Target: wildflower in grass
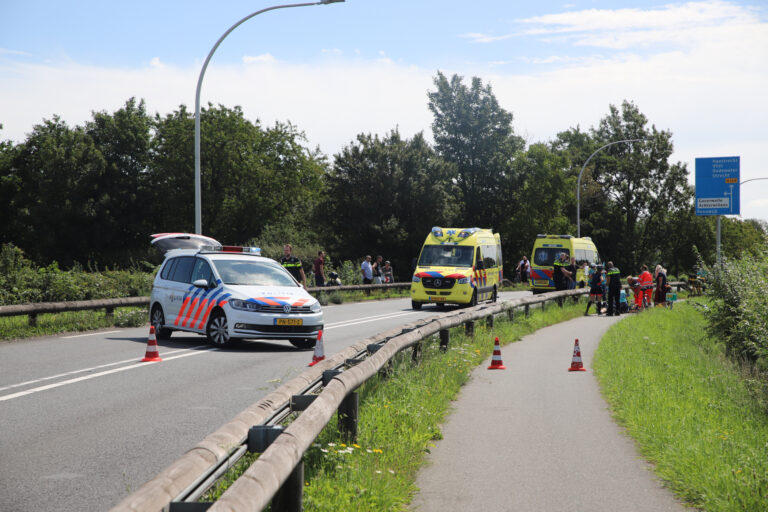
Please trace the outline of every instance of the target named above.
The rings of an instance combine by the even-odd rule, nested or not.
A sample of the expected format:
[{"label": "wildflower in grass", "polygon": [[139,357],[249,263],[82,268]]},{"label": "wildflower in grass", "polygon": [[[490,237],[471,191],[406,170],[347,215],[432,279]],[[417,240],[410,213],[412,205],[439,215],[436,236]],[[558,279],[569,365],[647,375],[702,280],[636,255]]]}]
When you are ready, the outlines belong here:
[{"label": "wildflower in grass", "polygon": [[358,445],[356,444],[351,445],[355,448],[359,449],[362,448]]},{"label": "wildflower in grass", "polygon": [[346,444],[342,443],[341,442],[340,447],[345,448],[346,448]]},{"label": "wildflower in grass", "polygon": [[328,445],[329,446],[333,447],[337,445],[334,443],[329,442]]},{"label": "wildflower in grass", "polygon": [[372,453],[374,452],[370,449],[366,449],[367,453]]},{"label": "wildflower in grass", "polygon": [[376,470],[375,472],[376,474],[380,474],[383,473],[379,470]]},{"label": "wildflower in grass", "polygon": [[379,453],[379,454],[383,453],[383,450],[379,449],[373,449],[374,454],[375,453]]},{"label": "wildflower in grass", "polygon": [[321,449],[320,448],[321,452],[325,453],[329,453],[330,452],[326,449],[322,448]]},{"label": "wildflower in grass", "polygon": [[395,473],[395,471],[391,469],[389,469],[389,471],[393,476]]}]

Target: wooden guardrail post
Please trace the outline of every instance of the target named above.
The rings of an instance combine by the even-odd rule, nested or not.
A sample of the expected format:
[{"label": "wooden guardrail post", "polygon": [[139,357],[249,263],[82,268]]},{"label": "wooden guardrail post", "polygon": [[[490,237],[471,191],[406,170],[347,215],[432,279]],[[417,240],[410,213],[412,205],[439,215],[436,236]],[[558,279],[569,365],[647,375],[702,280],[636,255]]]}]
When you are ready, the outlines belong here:
[{"label": "wooden guardrail post", "polygon": [[422,354],[422,343],[418,342],[414,344],[412,354],[412,363],[416,364],[420,363]]},{"label": "wooden guardrail post", "polygon": [[557,299],[557,303],[560,308],[562,309],[563,307],[563,297],[558,297]]},{"label": "wooden guardrail post", "polygon": [[472,337],[474,336],[474,332],[475,322],[473,321],[467,321],[469,322],[465,322],[465,334],[468,336]]},{"label": "wooden guardrail post", "polygon": [[511,308],[507,310],[507,317],[508,321],[513,322],[514,320],[514,308]]},{"label": "wooden guardrail post", "polygon": [[546,300],[544,300],[543,302],[542,300],[540,307],[542,312],[545,311],[546,307]]},{"label": "wooden guardrail post", "polygon": [[525,304],[525,308],[524,309],[526,318],[530,316],[530,306],[529,304]]},{"label": "wooden guardrail post", "polygon": [[304,461],[300,460],[287,479],[273,497],[271,504],[271,510],[277,512],[303,512],[303,506],[304,468]]},{"label": "wooden guardrail post", "polygon": [[450,336],[450,331],[447,329],[442,329],[439,331],[440,345],[440,351],[446,352],[448,348]]},{"label": "wooden guardrail post", "polygon": [[105,313],[106,319],[112,322],[114,318],[114,312],[115,308],[113,307],[106,307],[105,309]]},{"label": "wooden guardrail post", "polygon": [[28,325],[31,327],[36,327],[37,325],[37,313],[30,313],[28,316]]},{"label": "wooden guardrail post", "polygon": [[493,328],[494,326],[494,316],[495,315],[491,314],[486,317],[486,326],[489,328]]}]

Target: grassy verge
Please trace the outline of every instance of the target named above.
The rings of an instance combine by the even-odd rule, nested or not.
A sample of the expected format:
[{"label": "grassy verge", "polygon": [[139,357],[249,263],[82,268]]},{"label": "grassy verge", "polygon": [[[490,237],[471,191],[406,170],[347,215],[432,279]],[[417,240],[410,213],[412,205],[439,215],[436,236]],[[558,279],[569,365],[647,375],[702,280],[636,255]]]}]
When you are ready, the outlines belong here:
[{"label": "grassy verge", "polygon": [[682,499],[707,511],[768,510],[768,460],[766,453],[768,434],[768,415],[739,368],[724,358],[722,344],[706,334],[706,320],[691,303],[677,304],[673,310],[658,309],[629,318],[613,326],[602,340],[593,364],[604,393],[618,420],[635,440],[642,454],[655,465],[655,470]]},{"label": "grassy verge", "polygon": [[[469,378],[471,371],[493,352],[493,338],[498,336],[503,344],[518,340],[523,336],[543,327],[583,315],[584,301],[577,304],[567,300],[562,309],[550,303],[544,312],[535,309],[527,319],[519,309],[512,323],[497,317],[494,328],[487,328],[484,322],[477,322],[474,338],[465,336],[462,328],[452,329],[449,348],[445,353],[440,351],[438,341],[434,338],[424,345],[419,364],[412,363],[410,350],[396,357],[389,377],[375,376],[358,389],[360,400],[358,439],[353,445],[347,442],[338,434],[335,416],[305,456],[305,509],[321,511],[354,510],[368,511],[401,510],[406,507],[416,490],[414,482],[425,455],[433,445],[433,441],[442,437],[441,426],[462,386]],[[207,502],[216,499],[238,476],[234,473],[202,499]],[[252,455],[243,468],[254,459]]]},{"label": "grassy verge", "polygon": [[148,323],[148,312],[146,308],[137,307],[115,308],[113,317],[108,317],[104,310],[94,310],[40,314],[37,318],[37,325],[33,327],[29,325],[27,316],[0,317],[0,340],[16,339],[39,336],[53,335],[65,332],[79,332],[116,326],[121,327],[138,327]]}]

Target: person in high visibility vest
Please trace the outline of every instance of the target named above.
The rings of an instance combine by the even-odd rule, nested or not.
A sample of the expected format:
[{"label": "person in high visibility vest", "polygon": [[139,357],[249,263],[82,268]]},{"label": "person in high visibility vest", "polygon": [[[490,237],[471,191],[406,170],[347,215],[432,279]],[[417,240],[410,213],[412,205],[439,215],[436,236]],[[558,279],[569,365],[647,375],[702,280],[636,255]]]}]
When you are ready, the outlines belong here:
[{"label": "person in high visibility vest", "polygon": [[567,254],[563,252],[557,257],[553,263],[554,270],[553,271],[553,280],[555,285],[555,289],[558,291],[567,289],[567,280],[572,274],[568,269],[569,263],[567,258]]},{"label": "person in high visibility vest", "polygon": [[606,265],[606,276],[608,284],[608,305],[607,316],[621,315],[620,304],[621,280],[620,274],[620,270],[614,266],[612,261],[609,261]]},{"label": "person in high visibility vest", "polygon": [[644,303],[646,306],[650,306],[652,302],[653,284],[653,278],[651,274],[648,269],[647,265],[643,264],[641,267],[641,273],[638,277],[640,287],[643,292],[644,296]]},{"label": "person in high visibility vest", "polygon": [[292,248],[291,244],[285,244],[283,249],[284,255],[280,262],[283,267],[299,282],[306,288],[306,279],[302,264],[300,259],[292,255]]}]

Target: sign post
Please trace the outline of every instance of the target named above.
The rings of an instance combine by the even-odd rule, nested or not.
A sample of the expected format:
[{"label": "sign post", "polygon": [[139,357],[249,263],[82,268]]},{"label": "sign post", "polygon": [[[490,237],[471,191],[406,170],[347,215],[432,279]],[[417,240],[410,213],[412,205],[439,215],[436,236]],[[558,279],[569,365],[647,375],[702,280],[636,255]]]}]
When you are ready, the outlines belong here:
[{"label": "sign post", "polygon": [[717,215],[717,263],[720,264],[721,230],[720,215],[740,215],[740,188],[739,184],[740,174],[740,156],[734,157],[696,158],[695,162],[696,194],[695,213],[702,216],[711,215]]}]

